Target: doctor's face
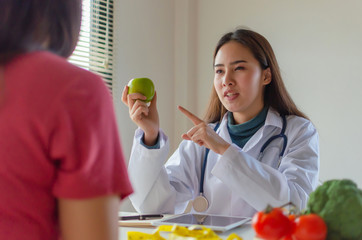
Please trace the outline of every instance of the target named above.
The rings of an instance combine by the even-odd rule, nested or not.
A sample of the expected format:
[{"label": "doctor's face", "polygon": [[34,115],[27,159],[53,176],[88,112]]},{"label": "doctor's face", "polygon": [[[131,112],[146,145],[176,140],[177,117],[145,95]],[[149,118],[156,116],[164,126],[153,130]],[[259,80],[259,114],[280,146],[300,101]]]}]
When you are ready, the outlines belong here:
[{"label": "doctor's face", "polygon": [[236,41],[230,41],[222,46],[215,57],[214,64],[214,87],[221,102],[229,112],[233,112],[236,125],[250,120],[258,114],[262,109],[264,105],[263,98],[263,91],[265,86],[271,82],[270,68],[263,70],[259,63],[254,57],[251,51]]}]

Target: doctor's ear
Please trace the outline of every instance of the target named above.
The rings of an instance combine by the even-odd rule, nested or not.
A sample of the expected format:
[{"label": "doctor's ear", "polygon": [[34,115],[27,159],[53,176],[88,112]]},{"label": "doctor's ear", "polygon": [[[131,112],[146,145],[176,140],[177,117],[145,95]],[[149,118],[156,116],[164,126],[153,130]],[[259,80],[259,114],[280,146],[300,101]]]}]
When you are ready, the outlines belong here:
[{"label": "doctor's ear", "polygon": [[268,69],[267,67],[264,71],[263,69],[263,85],[267,85],[271,82],[272,76],[271,71],[269,66]]}]

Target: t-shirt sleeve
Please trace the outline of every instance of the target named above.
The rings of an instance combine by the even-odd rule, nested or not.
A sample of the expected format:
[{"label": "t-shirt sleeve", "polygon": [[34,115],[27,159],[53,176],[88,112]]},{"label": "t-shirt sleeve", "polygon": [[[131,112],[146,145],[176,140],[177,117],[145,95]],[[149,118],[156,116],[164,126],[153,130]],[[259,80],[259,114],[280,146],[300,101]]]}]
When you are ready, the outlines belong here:
[{"label": "t-shirt sleeve", "polygon": [[101,79],[97,76],[88,72],[81,71],[67,87],[59,93],[59,97],[52,109],[53,114],[48,123],[52,126],[52,131],[49,137],[50,141],[49,153],[54,165],[56,169],[54,183],[52,191],[55,196],[61,198],[73,198],[77,199],[88,198],[107,195],[116,194],[123,198],[132,193],[132,188],[128,176],[117,128],[111,94]]}]

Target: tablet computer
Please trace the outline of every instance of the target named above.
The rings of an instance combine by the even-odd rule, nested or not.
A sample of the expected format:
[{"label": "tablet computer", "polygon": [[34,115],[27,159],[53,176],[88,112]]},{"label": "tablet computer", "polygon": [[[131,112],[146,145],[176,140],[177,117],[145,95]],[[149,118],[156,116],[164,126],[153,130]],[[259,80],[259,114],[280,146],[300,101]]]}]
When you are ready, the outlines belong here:
[{"label": "tablet computer", "polygon": [[165,218],[160,220],[156,220],[151,223],[155,226],[164,225],[178,225],[187,227],[197,225],[201,225],[216,231],[220,231],[223,232],[239,226],[245,223],[251,219],[247,217],[236,217],[226,216],[214,215],[192,214],[181,214],[183,215],[178,215],[170,217]]}]

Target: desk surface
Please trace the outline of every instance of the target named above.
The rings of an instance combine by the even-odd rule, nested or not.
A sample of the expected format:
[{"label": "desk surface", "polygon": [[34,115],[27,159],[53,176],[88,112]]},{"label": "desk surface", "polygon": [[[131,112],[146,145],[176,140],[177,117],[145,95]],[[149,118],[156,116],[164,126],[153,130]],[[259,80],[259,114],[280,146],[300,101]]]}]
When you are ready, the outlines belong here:
[{"label": "desk surface", "polygon": [[[127,223],[127,222],[131,223],[130,225],[133,223],[137,224],[138,223],[143,223],[143,225],[136,227],[137,226],[125,226],[122,224],[120,224],[119,231],[119,239],[123,240],[127,239],[127,232],[132,231],[142,232],[147,233],[153,233],[156,228],[157,227],[154,227],[146,226],[151,222],[147,221],[122,221],[122,223]],[[250,223],[248,223],[241,226],[222,233],[218,232],[217,233],[221,238],[226,239],[231,233],[235,233],[241,237],[245,240],[253,240],[255,235]],[[119,214],[120,216],[129,215],[137,215],[137,213],[121,212]]]}]

